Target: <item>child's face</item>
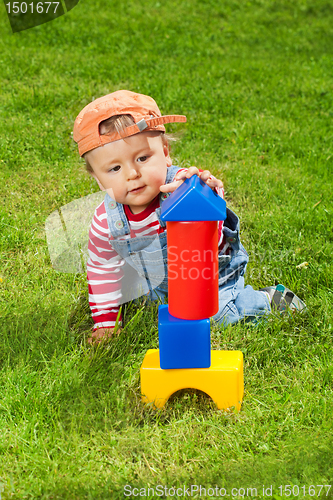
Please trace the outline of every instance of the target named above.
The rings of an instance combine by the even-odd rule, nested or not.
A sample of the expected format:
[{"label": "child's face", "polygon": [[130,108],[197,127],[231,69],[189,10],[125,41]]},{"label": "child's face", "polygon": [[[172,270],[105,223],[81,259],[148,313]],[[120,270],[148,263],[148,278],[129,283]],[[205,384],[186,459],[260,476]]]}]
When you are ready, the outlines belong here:
[{"label": "child's face", "polygon": [[167,146],[163,144],[160,133],[154,132],[141,132],[141,133],[107,144],[86,153],[86,157],[94,172],[94,176],[101,188],[107,190],[112,198],[119,203],[128,205],[133,213],[141,213],[159,193],[161,185],[165,184],[167,168],[171,163]]}]

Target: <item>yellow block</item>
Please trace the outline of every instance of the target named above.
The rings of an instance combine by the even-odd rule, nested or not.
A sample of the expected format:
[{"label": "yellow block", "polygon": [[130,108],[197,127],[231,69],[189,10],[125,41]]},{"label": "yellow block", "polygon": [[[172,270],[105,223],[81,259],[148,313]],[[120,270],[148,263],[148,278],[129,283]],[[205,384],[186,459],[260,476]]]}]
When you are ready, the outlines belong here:
[{"label": "yellow block", "polygon": [[211,350],[211,364],[210,368],[179,369],[160,369],[159,353],[159,349],[149,349],[146,354],[140,369],[142,401],[146,403],[152,402],[158,408],[162,408],[170,396],[178,390],[193,388],[204,392],[211,397],[219,409],[225,409],[233,407],[240,411],[244,391],[243,372],[243,354],[239,351],[231,351]]}]

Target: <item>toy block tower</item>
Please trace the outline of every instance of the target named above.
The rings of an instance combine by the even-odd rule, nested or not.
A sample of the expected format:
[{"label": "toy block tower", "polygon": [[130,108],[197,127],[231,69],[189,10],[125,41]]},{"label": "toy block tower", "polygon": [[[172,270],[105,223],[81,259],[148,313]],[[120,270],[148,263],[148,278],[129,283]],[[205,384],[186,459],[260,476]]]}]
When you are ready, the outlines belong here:
[{"label": "toy block tower", "polygon": [[224,200],[195,175],[188,179],[163,203],[161,217],[167,224],[168,258],[168,305],[160,305],[158,318],[159,338],[159,349],[148,350],[141,367],[141,389],[143,402],[152,402],[158,407],[162,407],[170,396],[180,389],[193,388],[208,393],[220,409],[234,406],[239,411],[243,395],[243,354],[239,351],[211,351],[210,334],[210,317],[218,312],[218,221],[226,219],[226,205]]}]

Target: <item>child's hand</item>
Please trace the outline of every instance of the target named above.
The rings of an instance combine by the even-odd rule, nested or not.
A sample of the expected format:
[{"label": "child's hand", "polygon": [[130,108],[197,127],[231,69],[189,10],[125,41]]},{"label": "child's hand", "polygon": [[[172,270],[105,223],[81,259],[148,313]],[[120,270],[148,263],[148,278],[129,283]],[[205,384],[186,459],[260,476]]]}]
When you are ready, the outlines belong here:
[{"label": "child's hand", "polygon": [[99,328],[91,332],[91,337],[88,337],[87,342],[90,344],[97,344],[102,343],[120,333],[121,329],[117,328],[116,332],[114,328]]},{"label": "child's hand", "polygon": [[193,166],[188,169],[179,171],[174,179],[174,181],[168,184],[165,184],[160,187],[160,192],[169,192],[167,193],[173,192],[183,183],[186,178],[190,178],[194,175],[198,175],[201,180],[214,190],[216,188],[223,188],[223,184],[222,181],[213,177],[209,170],[205,170],[199,173],[199,169]]}]

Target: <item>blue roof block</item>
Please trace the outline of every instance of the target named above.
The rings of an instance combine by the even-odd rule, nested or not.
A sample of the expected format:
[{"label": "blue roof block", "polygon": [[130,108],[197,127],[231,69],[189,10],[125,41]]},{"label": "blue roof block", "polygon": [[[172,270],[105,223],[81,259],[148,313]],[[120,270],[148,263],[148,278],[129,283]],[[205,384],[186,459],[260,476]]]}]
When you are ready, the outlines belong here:
[{"label": "blue roof block", "polygon": [[226,219],[226,205],[225,201],[196,175],[187,179],[162,203],[161,212],[161,219],[165,221],[214,221]]}]

